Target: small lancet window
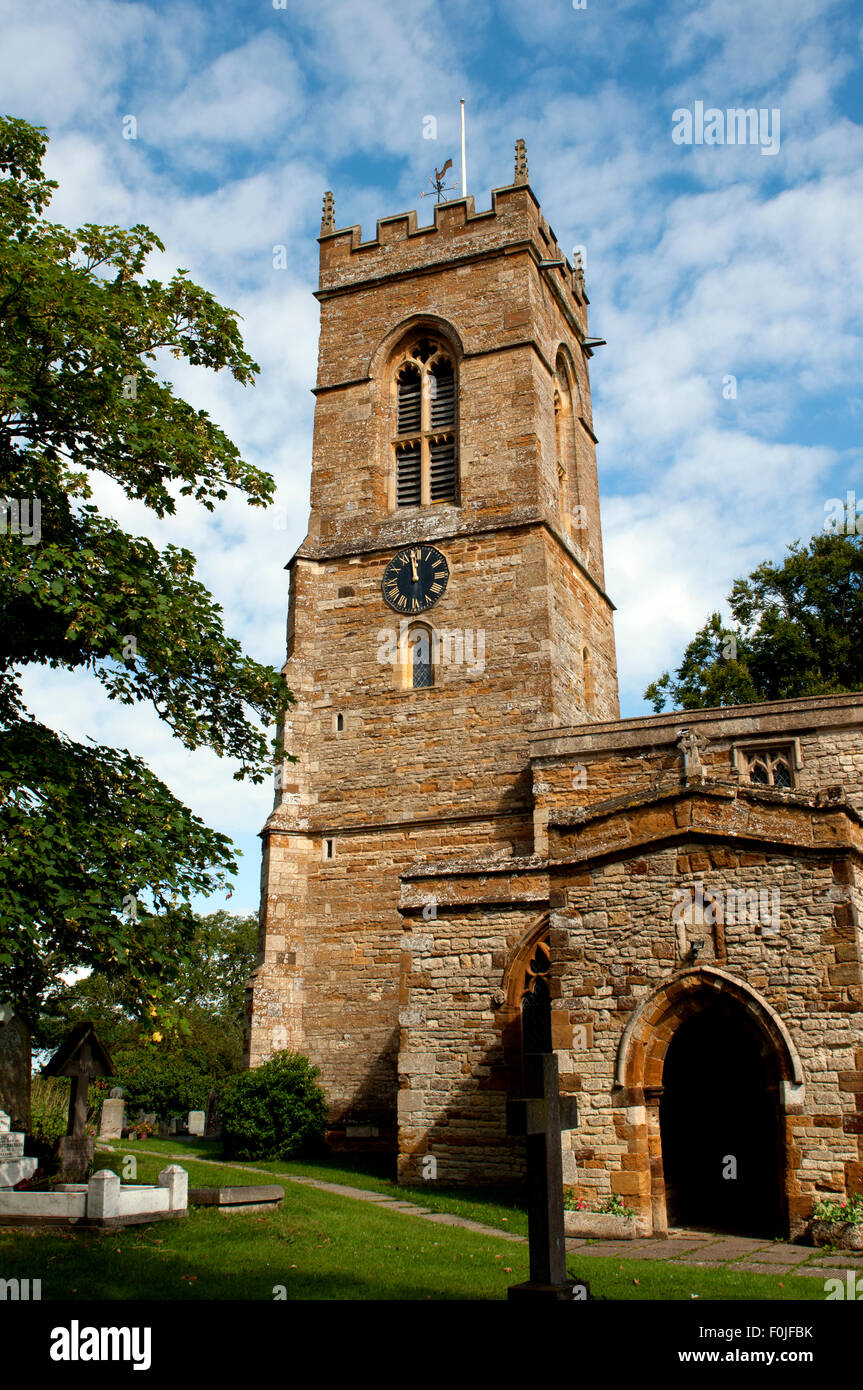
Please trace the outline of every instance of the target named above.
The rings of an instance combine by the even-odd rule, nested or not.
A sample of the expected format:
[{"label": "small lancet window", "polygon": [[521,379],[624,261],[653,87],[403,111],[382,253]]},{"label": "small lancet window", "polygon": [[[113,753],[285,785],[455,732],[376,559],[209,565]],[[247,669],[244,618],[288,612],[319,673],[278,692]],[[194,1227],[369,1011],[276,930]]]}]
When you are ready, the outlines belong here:
[{"label": "small lancet window", "polygon": [[584,712],[591,713],[594,701],[594,691],[592,661],[589,649],[585,646],[582,653],[583,675]]},{"label": "small lancet window", "polygon": [[430,637],[427,628],[418,628],[411,631],[409,638],[409,651],[412,688],[417,689],[429,688],[433,685],[433,666]]}]

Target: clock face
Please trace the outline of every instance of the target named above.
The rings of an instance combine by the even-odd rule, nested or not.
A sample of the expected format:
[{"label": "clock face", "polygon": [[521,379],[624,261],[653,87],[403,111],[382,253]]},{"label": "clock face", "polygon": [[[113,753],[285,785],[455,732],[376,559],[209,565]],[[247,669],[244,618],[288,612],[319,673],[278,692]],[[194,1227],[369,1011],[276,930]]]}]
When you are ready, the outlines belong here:
[{"label": "clock face", "polygon": [[449,573],[447,562],[442,553],[433,546],[419,544],[404,549],[397,553],[386,567],[382,582],[382,593],[387,604],[396,611],[405,614],[415,614],[428,610],[442,597],[448,583]]}]

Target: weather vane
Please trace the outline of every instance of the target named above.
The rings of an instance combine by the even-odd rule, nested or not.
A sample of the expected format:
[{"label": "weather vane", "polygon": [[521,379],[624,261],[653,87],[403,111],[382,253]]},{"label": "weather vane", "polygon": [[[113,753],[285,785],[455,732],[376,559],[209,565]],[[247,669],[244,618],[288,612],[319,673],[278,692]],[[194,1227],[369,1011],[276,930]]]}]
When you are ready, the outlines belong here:
[{"label": "weather vane", "polygon": [[[433,177],[429,180],[432,185],[432,191],[436,196],[437,203],[448,201],[443,195],[456,190],[456,185],[447,186],[444,181],[447,173],[453,166],[453,162],[450,157],[440,170],[435,169]],[[463,98],[460,102],[461,152],[461,196],[466,198],[467,192],[465,117],[465,103]],[[431,192],[423,191],[419,197],[431,196]]]},{"label": "weather vane", "polygon": [[[453,162],[450,157],[440,170],[435,169],[434,174],[429,181],[432,185],[432,190],[436,195],[436,201],[439,203],[447,201],[444,194],[455,190],[455,185],[445,185],[445,177]],[[431,192],[423,190],[420,197],[431,196]]]}]

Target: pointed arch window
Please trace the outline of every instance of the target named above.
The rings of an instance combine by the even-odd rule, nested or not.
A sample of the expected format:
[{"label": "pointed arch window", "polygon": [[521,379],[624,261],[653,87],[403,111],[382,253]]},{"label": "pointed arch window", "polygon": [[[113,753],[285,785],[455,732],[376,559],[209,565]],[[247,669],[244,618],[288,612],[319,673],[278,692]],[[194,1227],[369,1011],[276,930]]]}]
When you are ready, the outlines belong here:
[{"label": "pointed arch window", "polygon": [[435,674],[437,650],[437,635],[430,627],[422,623],[414,623],[405,627],[399,641],[400,654],[398,683],[402,688],[415,690],[431,688],[435,685]]},{"label": "pointed arch window", "polygon": [[396,508],[456,502],[458,491],[457,414],[457,386],[455,365],[448,351],[436,338],[422,337],[409,348],[396,369],[396,434],[393,441],[395,457],[395,504]]},{"label": "pointed arch window", "polygon": [[573,393],[570,371],[563,353],[559,351],[555,365],[553,398],[555,431],[556,477],[558,489],[558,502],[561,522],[566,531],[572,531],[574,518],[580,516],[575,438]]},{"label": "pointed arch window", "polygon": [[521,1001],[522,1033],[522,1046],[525,1053],[552,1052],[550,975],[551,965],[550,949],[547,932],[535,944],[535,948],[525,967]]}]

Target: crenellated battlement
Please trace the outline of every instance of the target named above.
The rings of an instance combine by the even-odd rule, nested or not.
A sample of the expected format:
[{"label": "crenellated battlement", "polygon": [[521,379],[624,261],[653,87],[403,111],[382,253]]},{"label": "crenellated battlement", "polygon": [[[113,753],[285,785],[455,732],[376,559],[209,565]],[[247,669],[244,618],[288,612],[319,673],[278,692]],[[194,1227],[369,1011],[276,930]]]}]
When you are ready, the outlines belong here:
[{"label": "crenellated battlement", "polygon": [[563,261],[558,275],[579,305],[586,302],[581,265],[573,266],[564,253],[527,180],[527,164],[523,140],[517,143],[514,183],[491,191],[491,208],[477,211],[472,194],[435,205],[433,224],[419,227],[415,209],[377,219],[374,238],[364,239],[361,225],[336,228],[333,193],[325,193],[321,227],[319,299],[375,279],[405,274],[484,256],[532,249],[536,261]]}]

